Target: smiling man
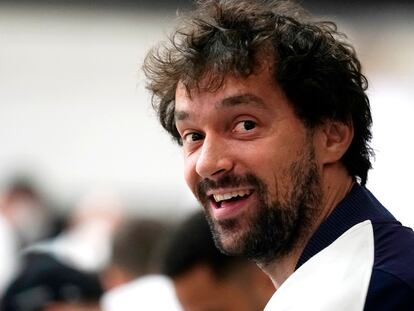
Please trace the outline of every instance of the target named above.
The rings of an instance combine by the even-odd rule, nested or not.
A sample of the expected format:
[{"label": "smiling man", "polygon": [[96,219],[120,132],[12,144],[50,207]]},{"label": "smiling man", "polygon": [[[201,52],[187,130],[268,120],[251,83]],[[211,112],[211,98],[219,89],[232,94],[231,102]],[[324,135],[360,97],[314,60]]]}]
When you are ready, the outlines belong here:
[{"label": "smiling man", "polygon": [[160,46],[148,54],[144,67],[160,122],[183,148],[187,184],[203,206],[217,245],[225,253],[245,256],[255,261],[270,277],[278,290],[267,305],[266,310],[414,310],[414,235],[412,230],[401,225],[375,198],[365,187],[370,167],[371,111],[366,93],[367,82],[353,48],[337,30],[334,23],[313,21],[303,9],[289,2],[261,1],[216,1],[201,1],[196,10],[181,22],[169,43]]}]

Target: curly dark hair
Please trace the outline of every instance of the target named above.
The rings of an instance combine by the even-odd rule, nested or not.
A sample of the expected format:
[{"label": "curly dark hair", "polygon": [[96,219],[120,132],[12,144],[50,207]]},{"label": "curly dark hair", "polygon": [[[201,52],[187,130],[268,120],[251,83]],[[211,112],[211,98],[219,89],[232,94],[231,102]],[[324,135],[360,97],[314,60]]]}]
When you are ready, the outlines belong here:
[{"label": "curly dark hair", "polygon": [[218,89],[229,74],[242,78],[249,77],[265,58],[271,59],[275,80],[281,87],[299,117],[308,128],[313,128],[328,120],[333,120],[351,124],[354,129],[353,141],[341,160],[352,177],[359,180],[363,186],[367,180],[368,170],[372,167],[370,157],[374,154],[369,144],[372,137],[371,130],[372,121],[369,100],[365,92],[368,85],[366,77],[361,73],[361,66],[354,49],[347,41],[346,36],[338,31],[336,26],[333,22],[314,21],[304,9],[290,1],[208,0],[199,2],[197,9],[183,19],[168,42],[156,47],[148,53],[143,68],[149,82],[147,87],[153,94],[152,102],[162,125],[174,138],[181,145],[181,138],[175,126],[174,112],[175,106],[175,92],[179,81],[189,90],[200,87],[200,81],[207,77],[211,77],[207,87],[211,90]]}]

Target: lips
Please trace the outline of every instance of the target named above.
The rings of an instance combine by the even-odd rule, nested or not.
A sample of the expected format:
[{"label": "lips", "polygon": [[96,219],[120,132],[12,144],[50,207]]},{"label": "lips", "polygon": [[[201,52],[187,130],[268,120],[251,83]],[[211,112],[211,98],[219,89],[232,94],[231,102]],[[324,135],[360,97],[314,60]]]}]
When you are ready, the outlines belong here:
[{"label": "lips", "polygon": [[233,218],[239,215],[250,201],[253,190],[249,189],[241,189],[243,190],[238,190],[222,192],[212,194],[209,196],[212,207],[212,213],[215,219],[220,220],[228,219]]},{"label": "lips", "polygon": [[241,199],[245,197],[250,195],[252,192],[252,190],[238,190],[240,191],[235,191],[219,194],[214,194],[212,195],[215,202],[219,205],[221,205],[222,202],[225,202],[230,200],[234,200]]}]

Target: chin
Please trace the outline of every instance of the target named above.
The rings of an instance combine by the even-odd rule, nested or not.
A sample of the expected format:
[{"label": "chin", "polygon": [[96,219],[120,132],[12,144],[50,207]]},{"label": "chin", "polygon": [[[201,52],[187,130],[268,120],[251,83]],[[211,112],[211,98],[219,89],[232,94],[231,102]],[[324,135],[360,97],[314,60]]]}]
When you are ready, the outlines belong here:
[{"label": "chin", "polygon": [[235,256],[247,256],[250,254],[248,250],[248,245],[251,241],[252,229],[257,221],[254,215],[244,214],[234,218],[219,221],[214,218],[208,207],[205,206],[206,217],[210,227],[216,247],[225,254]]},{"label": "chin", "polygon": [[239,255],[244,255],[245,241],[245,237],[248,233],[243,230],[242,226],[236,223],[230,229],[228,222],[224,226],[220,224],[215,223],[212,228],[213,235],[216,246],[224,253],[228,255],[238,256]]}]

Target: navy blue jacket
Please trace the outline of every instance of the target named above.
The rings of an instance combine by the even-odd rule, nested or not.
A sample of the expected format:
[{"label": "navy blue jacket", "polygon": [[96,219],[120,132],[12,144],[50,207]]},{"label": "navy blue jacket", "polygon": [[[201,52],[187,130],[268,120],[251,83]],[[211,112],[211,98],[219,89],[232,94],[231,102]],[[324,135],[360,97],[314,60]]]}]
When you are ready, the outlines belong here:
[{"label": "navy blue jacket", "polygon": [[414,234],[412,229],[403,226],[394,217],[367,189],[356,184],[347,196],[334,210],[331,214],[321,225],[311,238],[304,250],[297,264],[297,269],[314,256],[330,245],[339,237],[352,227],[367,220],[371,221],[374,237],[374,263],[366,297],[364,311],[396,310],[401,311],[414,311]]}]

